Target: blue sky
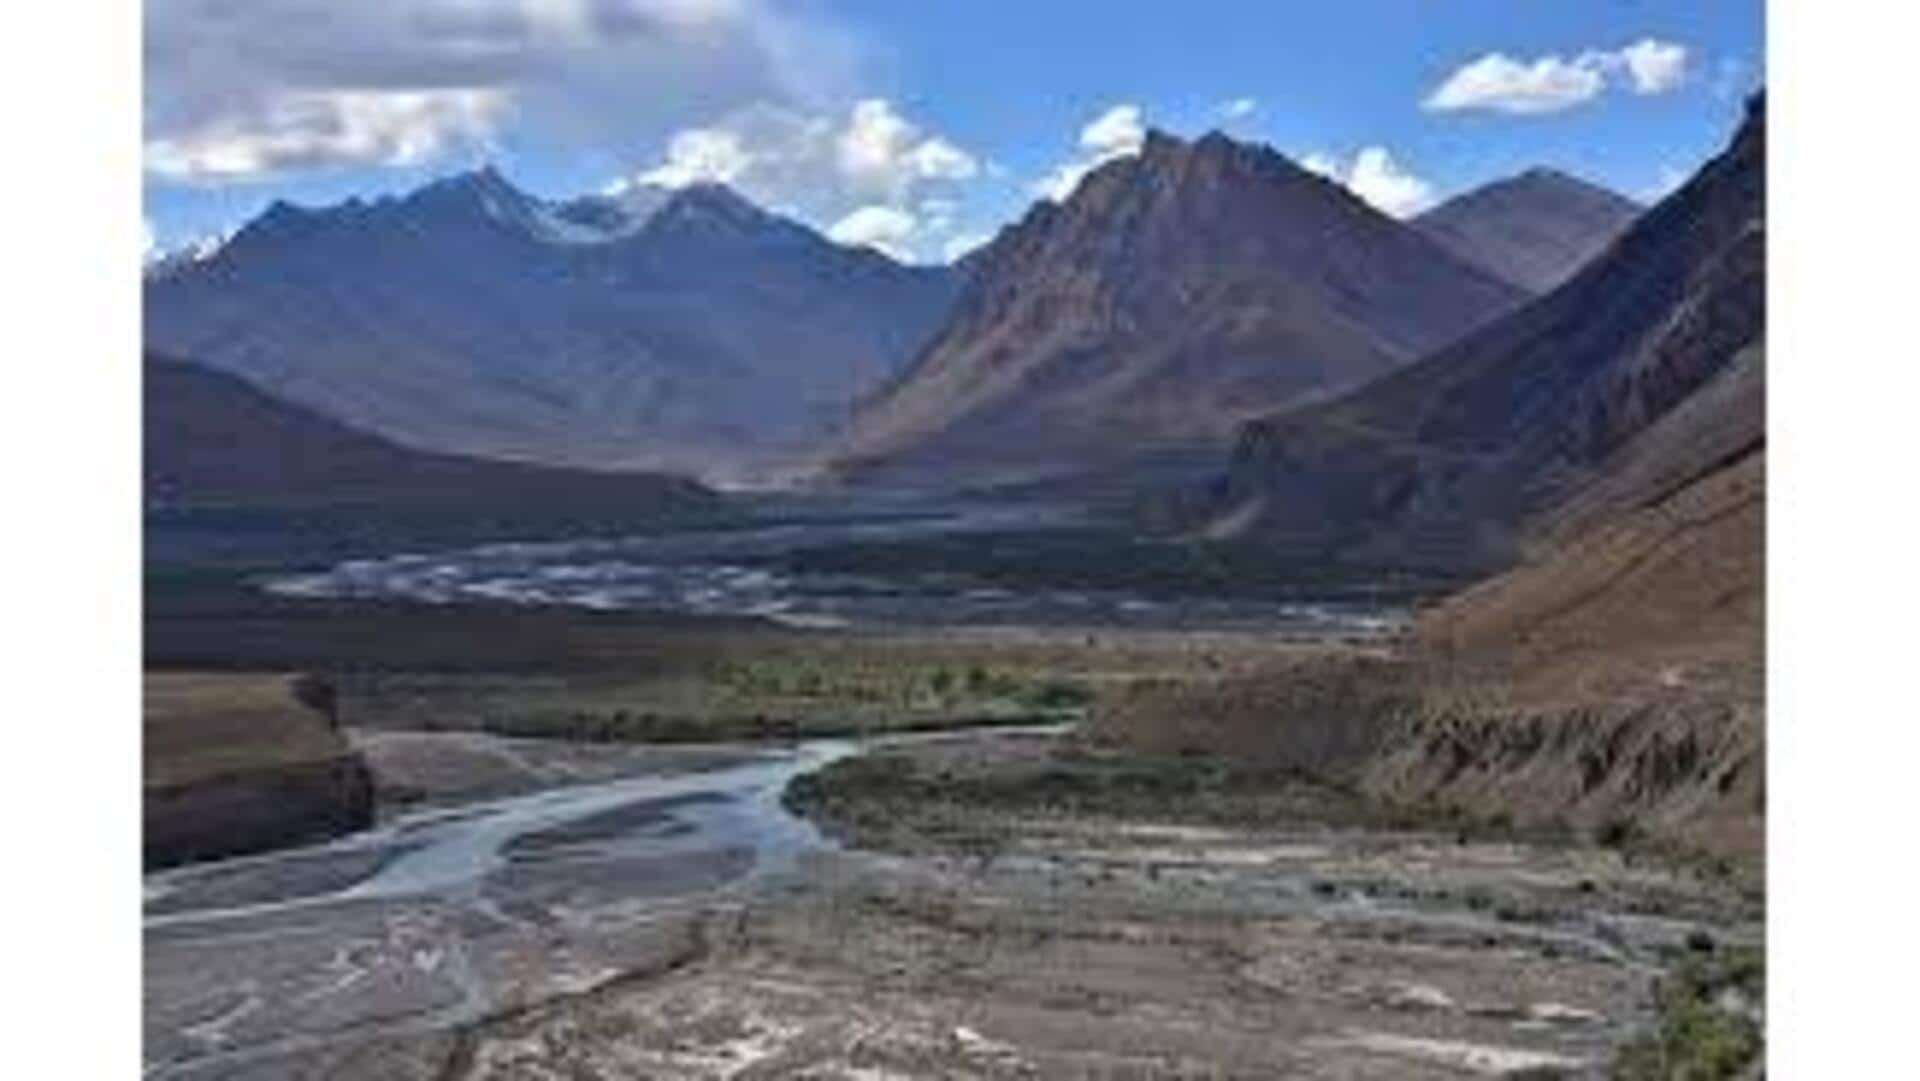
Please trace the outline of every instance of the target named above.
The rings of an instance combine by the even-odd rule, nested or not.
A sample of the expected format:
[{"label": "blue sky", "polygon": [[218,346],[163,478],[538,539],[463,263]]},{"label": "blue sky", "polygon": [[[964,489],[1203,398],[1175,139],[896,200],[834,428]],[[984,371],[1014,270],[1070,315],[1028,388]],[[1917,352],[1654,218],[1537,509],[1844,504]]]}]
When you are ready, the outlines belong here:
[{"label": "blue sky", "polygon": [[231,229],[276,198],[313,203],[404,189],[486,159],[533,192],[556,197],[627,182],[723,180],[840,238],[931,261],[966,248],[1099,161],[1129,151],[1146,125],[1192,136],[1213,127],[1273,146],[1341,179],[1382,208],[1402,216],[1484,181],[1538,164],[1557,166],[1644,199],[1670,187],[1719,147],[1736,123],[1741,95],[1760,81],[1764,49],[1760,0],[1690,0],[1686,4],[1591,0],[1348,0],[1335,4],[1033,0],[1021,5],[945,0],[426,0],[150,0],[146,33],[145,214],[161,248]]}]

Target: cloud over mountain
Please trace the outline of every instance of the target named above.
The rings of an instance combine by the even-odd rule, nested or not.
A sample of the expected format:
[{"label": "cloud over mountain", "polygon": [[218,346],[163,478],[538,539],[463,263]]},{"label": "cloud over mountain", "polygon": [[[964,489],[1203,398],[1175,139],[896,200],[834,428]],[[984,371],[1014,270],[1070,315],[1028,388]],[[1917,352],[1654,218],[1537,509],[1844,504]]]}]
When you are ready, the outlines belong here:
[{"label": "cloud over mountain", "polygon": [[1612,82],[1640,95],[1666,94],[1685,82],[1689,55],[1686,46],[1647,37],[1616,50],[1588,50],[1570,58],[1551,53],[1528,61],[1496,51],[1481,56],[1456,69],[1421,103],[1430,112],[1481,110],[1516,115],[1543,115],[1563,111],[1596,100]]},{"label": "cloud over mountain", "polygon": [[716,113],[757,101],[817,103],[838,95],[858,47],[828,26],[803,20],[764,0],[428,0],[404,4],[378,0],[153,0],[145,12],[145,145],[148,171],[174,182],[227,183],[335,167],[418,164],[491,143],[511,117],[551,137],[612,145],[646,136],[693,108]]},{"label": "cloud over mountain", "polygon": [[1136,104],[1123,103],[1111,106],[1083,127],[1078,140],[1079,155],[1063,163],[1029,186],[1031,195],[1057,202],[1066,199],[1088,173],[1112,160],[1138,153],[1147,137],[1142,108]]},{"label": "cloud over mountain", "polygon": [[958,226],[953,195],[984,171],[979,158],[950,139],[903,115],[889,100],[869,97],[838,113],[813,112],[761,103],[737,110],[709,124],[677,131],[668,142],[662,160],[639,171],[631,180],[675,189],[702,182],[725,183],[772,208],[821,225],[842,242],[875,246],[904,259],[937,260]]},{"label": "cloud over mountain", "polygon": [[1402,167],[1383,146],[1372,145],[1360,149],[1348,163],[1325,153],[1310,153],[1300,162],[1305,168],[1339,183],[1376,208],[1396,218],[1407,218],[1431,207],[1436,199],[1433,185]]}]

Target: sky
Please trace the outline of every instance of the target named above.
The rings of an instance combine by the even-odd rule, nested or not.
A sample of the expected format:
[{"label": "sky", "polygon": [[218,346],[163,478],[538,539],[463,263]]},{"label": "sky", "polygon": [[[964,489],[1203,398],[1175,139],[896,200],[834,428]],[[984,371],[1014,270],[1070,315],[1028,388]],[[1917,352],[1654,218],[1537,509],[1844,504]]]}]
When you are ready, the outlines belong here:
[{"label": "sky", "polygon": [[147,0],[144,36],[143,197],[150,255],[229,233],[278,198],[309,205],[406,191],[439,176],[488,163],[532,193],[553,199],[633,185],[720,181],[835,238],[922,262],[947,261],[989,238],[1038,199],[1063,197],[1089,168],[1135,150],[1150,127],[1189,137],[1214,129],[1270,146],[1343,183],[1385,212],[1403,218],[1487,181],[1538,165],[1557,167],[1648,202],[1676,186],[1730,137],[1745,94],[1762,83],[1762,0],[1341,0],[1333,4],[1232,0],[1027,0],[1022,4],[926,0]]}]

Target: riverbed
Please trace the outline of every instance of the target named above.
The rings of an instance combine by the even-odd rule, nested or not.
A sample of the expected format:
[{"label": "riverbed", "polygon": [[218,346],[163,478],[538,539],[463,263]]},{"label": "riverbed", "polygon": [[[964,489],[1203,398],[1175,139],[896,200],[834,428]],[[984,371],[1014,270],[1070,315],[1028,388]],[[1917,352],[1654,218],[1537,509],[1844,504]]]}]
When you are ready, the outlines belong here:
[{"label": "riverbed", "polygon": [[[790,780],[860,751],[934,776],[1060,768],[1060,731],[925,736],[864,748],[839,740],[778,747],[591,747],[454,733],[360,733],[372,765],[425,796],[372,831],[318,846],[158,873],[146,878],[146,1074],[170,1078],[422,1078],[1206,1076],[1410,1077],[1587,1076],[1649,1015],[1651,982],[1693,935],[1728,941],[1758,935],[1752,920],[1667,872],[1624,864],[1618,854],[1297,821],[1240,828],[1025,808],[968,808],[961,837],[921,828],[916,846],[788,813],[780,799]],[[935,799],[914,807],[880,806],[886,820],[910,831],[942,815]]]},{"label": "riverbed", "polygon": [[[1259,592],[1237,577],[1230,590],[1196,580],[1206,561],[1166,544],[1116,537],[1092,528],[1074,509],[1046,505],[949,502],[869,505],[836,499],[817,504],[782,504],[782,517],[766,523],[618,538],[528,540],[355,559],[324,568],[263,576],[259,587],[283,597],[405,601],[436,605],[504,604],[756,618],[793,627],[1093,627],[1107,629],[1254,630],[1315,636],[1381,636],[1402,628],[1406,614],[1392,591],[1365,584]],[[969,567],[965,554],[974,550],[993,553],[981,566]]]}]

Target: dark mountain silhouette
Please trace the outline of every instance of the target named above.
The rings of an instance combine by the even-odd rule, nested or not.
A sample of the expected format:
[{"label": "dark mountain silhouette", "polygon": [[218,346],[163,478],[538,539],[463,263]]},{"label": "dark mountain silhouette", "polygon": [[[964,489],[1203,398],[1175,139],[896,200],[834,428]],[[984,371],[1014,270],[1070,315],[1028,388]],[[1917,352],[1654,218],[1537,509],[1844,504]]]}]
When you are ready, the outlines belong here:
[{"label": "dark mountain silhouette", "polygon": [[1459,260],[1434,242],[1267,148],[1237,143],[1217,133],[1189,142],[1155,132],[1139,154],[1097,168],[1063,204],[1041,203],[968,261],[968,281],[948,323],[899,379],[864,402],[831,457],[840,470],[1013,467],[1108,460],[1158,448],[1226,441],[1243,420],[1281,406],[1359,385],[1443,345],[1521,300],[1521,291]]},{"label": "dark mountain silhouette", "polygon": [[955,287],[950,269],[905,267],[872,250],[844,248],[719,186],[697,186],[670,193],[645,188],[554,204],[526,195],[489,168],[436,182],[406,196],[312,210],[277,202],[211,257],[149,279],[145,294],[147,347],[235,372],[275,394],[402,443],[462,453],[578,465],[698,467],[779,457],[810,441],[841,416],[857,391],[884,378],[914,352],[945,315]]},{"label": "dark mountain silhouette", "polygon": [[1411,224],[1461,258],[1529,292],[1543,293],[1561,284],[1618,237],[1644,208],[1612,191],[1552,169],[1539,168],[1468,191],[1415,218]]}]

